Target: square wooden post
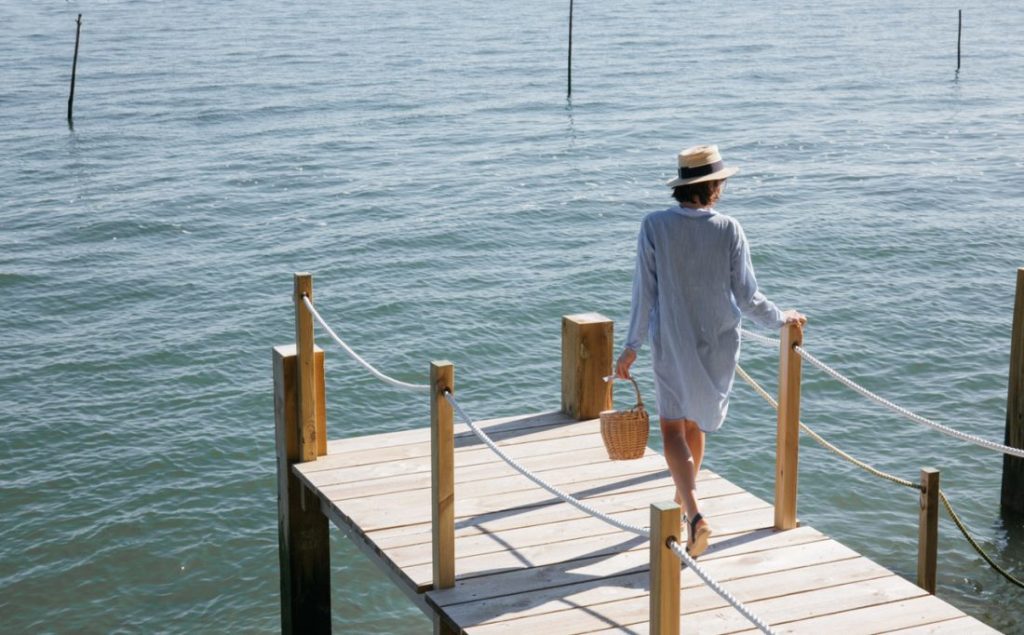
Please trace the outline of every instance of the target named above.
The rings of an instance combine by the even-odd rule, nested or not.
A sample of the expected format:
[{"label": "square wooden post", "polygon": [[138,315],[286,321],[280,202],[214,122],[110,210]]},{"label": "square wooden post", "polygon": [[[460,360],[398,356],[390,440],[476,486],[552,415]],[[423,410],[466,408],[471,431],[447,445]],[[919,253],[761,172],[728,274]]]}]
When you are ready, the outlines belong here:
[{"label": "square wooden post", "polygon": [[431,406],[431,444],[432,494],[431,499],[432,527],[433,585],[434,590],[454,587],[455,579],[454,513],[454,412],[444,395],[446,390],[454,393],[454,366],[448,361],[435,361],[430,364],[430,382],[432,387]]},{"label": "square wooden post", "polygon": [[[300,430],[298,377],[299,371],[297,348],[294,344],[273,348],[274,406],[277,456],[278,522],[281,605],[281,627],[283,633],[329,633],[331,629],[330,596],[330,574],[328,520],[317,503],[302,504],[303,484],[292,472],[291,466],[305,454],[317,454],[315,440],[304,438]],[[312,352],[314,387],[323,402],[324,352],[315,346]],[[323,429],[327,424],[322,413],[316,421]],[[314,501],[316,497],[306,496]]]},{"label": "square wooden post", "polygon": [[294,273],[294,294],[296,339],[298,362],[298,412],[301,442],[299,447],[300,455],[299,461],[313,461],[320,453],[320,444],[326,454],[326,438],[318,439],[317,430],[317,397],[315,381],[315,366],[313,356],[314,341],[313,318],[302,300],[306,297],[313,302],[313,285],[311,273]]},{"label": "square wooden post", "polygon": [[[1024,449],[1024,267],[1017,270],[1016,289],[1012,327],[1005,434],[1004,444],[1016,448]],[[1024,516],[1024,459],[1004,454],[1001,493],[1001,508],[1003,512],[1016,517]]]},{"label": "square wooden post", "polygon": [[919,544],[917,570],[917,585],[933,595],[936,591],[937,569],[938,513],[939,509],[940,471],[932,468],[922,468],[920,474],[921,491],[919,500],[920,504],[919,521]]},{"label": "square wooden post", "polygon": [[679,505],[673,502],[653,503],[650,508],[650,601],[649,632],[653,635],[680,635],[680,598],[681,588],[680,583],[681,567],[680,558],[668,546],[670,538],[679,542],[681,534],[680,530],[681,512]]},{"label": "square wooden post", "polygon": [[613,322],[604,316],[596,313],[562,316],[562,411],[579,420],[598,418],[600,411],[612,408],[612,382],[605,382],[603,378],[612,372],[613,338]]},{"label": "square wooden post", "polygon": [[787,324],[782,327],[781,334],[777,422],[777,444],[774,527],[779,531],[797,527],[797,491],[801,374],[801,359],[794,347],[802,345],[802,326],[798,324]]}]

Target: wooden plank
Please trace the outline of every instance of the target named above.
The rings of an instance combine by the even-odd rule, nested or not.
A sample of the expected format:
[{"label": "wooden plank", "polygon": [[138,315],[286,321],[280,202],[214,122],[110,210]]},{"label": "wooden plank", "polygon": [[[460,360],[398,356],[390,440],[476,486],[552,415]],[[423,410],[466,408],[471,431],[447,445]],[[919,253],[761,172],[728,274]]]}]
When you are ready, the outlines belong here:
[{"label": "wooden plank", "polygon": [[[551,522],[512,528],[503,531],[487,532],[459,537],[459,558],[489,554],[535,546],[620,533],[621,530],[591,516],[569,519],[553,518]],[[709,517],[713,517],[717,511],[732,513],[764,509],[765,503],[753,495],[743,492],[733,496],[714,499],[718,504],[713,503],[708,506]],[[429,562],[429,554],[422,543],[388,549],[388,556],[403,567]],[[639,517],[640,506],[634,516]],[[460,567],[460,575],[465,572]]]},{"label": "wooden plank", "polygon": [[[561,587],[447,607],[445,612],[474,635],[492,635],[522,632],[555,633],[570,635],[604,629],[609,621],[625,626],[643,623],[648,619],[647,582],[643,573],[586,583],[569,588]],[[804,567],[795,571],[788,569],[728,581],[728,589],[746,602],[893,575],[867,558],[854,558]],[[721,598],[692,574],[684,571],[682,579],[684,601],[682,612],[693,613],[728,605]],[[802,529],[776,533],[776,537],[799,533]]]},{"label": "wooden plank", "polygon": [[679,542],[681,534],[681,512],[678,503],[653,503],[650,508],[650,539],[645,541],[649,547],[649,600],[650,634],[655,635],[678,635],[680,631],[680,558],[669,548],[669,542]]},{"label": "wooden plank", "polygon": [[[491,548],[483,554],[466,555],[463,548],[464,539],[458,542],[458,558],[456,563],[459,579],[492,574],[503,571],[547,565],[592,556],[617,553],[630,549],[646,549],[649,541],[601,523],[598,529],[610,528],[615,531],[591,535],[585,535],[575,538],[560,537],[552,540],[551,526],[529,527],[511,531],[483,535],[478,538],[492,538]],[[422,586],[429,581],[429,562],[422,562],[416,565],[403,563],[393,550],[387,552],[388,557],[398,564],[412,580]],[[719,544],[728,545],[738,541],[728,541],[726,530],[734,528],[730,522],[724,522]],[[422,560],[426,550],[419,548],[410,551],[410,558]],[[566,523],[556,523],[555,528],[565,529]],[[746,518],[747,522],[742,528],[748,532],[750,518]],[[756,500],[748,494],[740,494]],[[709,519],[712,512],[709,507]]]},{"label": "wooden plank", "polygon": [[[469,494],[459,496],[460,508],[464,505],[464,501],[477,500],[483,503],[481,507],[467,508],[466,512],[458,512],[463,516],[514,508],[522,504],[554,500],[552,496],[541,490],[528,479],[516,472],[509,476],[498,478],[479,478],[463,481],[470,484],[471,499]],[[575,474],[573,468],[544,472],[545,480],[567,492],[588,495],[605,492],[623,492],[672,487],[671,477],[666,472],[617,473],[609,469],[613,473],[594,478],[592,474]],[[357,504],[359,500],[389,497],[405,497],[411,499],[423,497],[425,488],[421,478],[417,488],[390,492],[373,492],[377,487],[370,487],[371,493],[356,489],[360,485],[350,484],[321,488],[322,492],[333,501],[350,500]],[[704,482],[704,488],[718,495],[740,491],[738,487],[722,480],[718,479]],[[493,499],[492,495],[500,495],[501,499]],[[579,476],[591,476],[591,478],[576,478]]]},{"label": "wooden plank", "polygon": [[432,579],[434,588],[448,588],[453,586],[455,578],[455,553],[454,534],[455,512],[454,444],[453,429],[454,415],[452,407],[445,398],[445,392],[454,392],[454,366],[445,360],[430,363],[430,383],[432,390],[430,410],[431,414],[431,486],[430,505],[432,525]]},{"label": "wooden plank", "polygon": [[318,505],[302,505],[303,485],[290,468],[301,456],[297,377],[298,361],[294,346],[275,347],[272,357],[274,385],[275,436],[277,457],[278,533],[282,631],[286,633],[329,632],[331,626],[329,546],[328,523]]},{"label": "wooden plank", "polygon": [[[649,555],[644,547],[628,551],[543,566],[517,570],[465,580],[458,579],[454,588],[428,592],[428,602],[438,606],[444,606],[533,590],[571,585],[595,579],[648,571]],[[852,550],[830,540],[818,540],[809,543],[747,553],[741,556],[710,559],[706,560],[706,569],[717,579],[721,581],[789,568],[789,569],[858,557]]]},{"label": "wooden plank", "polygon": [[[867,635],[907,627],[924,625],[964,616],[961,611],[932,595],[924,595],[915,598],[860,608],[780,625],[775,630],[779,633],[804,633],[808,634],[833,633],[843,633],[843,635]],[[738,632],[753,634],[757,632],[754,628]]]},{"label": "wooden plank", "polygon": [[974,618],[967,615],[960,617],[918,626],[886,632],[892,635],[987,635],[1000,633],[1001,632],[988,626]]},{"label": "wooden plank", "polygon": [[[555,522],[590,519],[590,515],[567,506],[550,505],[546,506],[495,512],[457,521],[456,537],[493,533],[511,529]],[[643,524],[646,520],[646,506],[652,498],[638,498],[636,493],[616,494],[591,501],[611,516],[632,524]],[[369,533],[377,543],[386,549],[429,541],[429,526],[419,524],[385,528]],[[744,497],[730,500],[725,496],[706,500],[704,505],[740,505],[735,511],[740,513],[762,509],[769,505],[748,493],[739,490],[730,496]],[[723,516],[733,508],[715,514],[717,523],[730,522],[730,516]],[[754,524],[753,529],[771,525],[770,518],[767,524]],[[724,530],[716,524],[716,533]],[[601,521],[594,519],[595,524],[604,525]]]},{"label": "wooden plank", "polygon": [[[531,545],[520,545],[504,540],[509,533],[489,534],[505,545],[504,549],[476,555],[459,556],[456,564],[460,580],[507,571],[550,565],[577,559],[602,555],[613,555],[627,549],[646,550],[647,541],[636,539],[626,532],[617,531],[588,537],[554,542],[540,542],[528,533],[524,542],[536,542]],[[734,534],[763,528],[766,506],[753,510],[716,517],[716,521],[721,527],[719,536],[723,540]],[[431,579],[429,565],[403,565],[403,571],[418,588],[427,591]],[[426,546],[418,545],[416,559],[422,559]],[[529,527],[517,531],[532,532],[537,528]],[[602,526],[597,529],[603,530],[609,526],[597,520]],[[387,550],[386,554],[390,559],[393,552]]]},{"label": "wooden plank", "polygon": [[[559,487],[596,480],[601,477],[658,480],[670,477],[661,457],[653,452],[644,458],[632,461],[610,462],[595,453],[574,453],[567,455],[545,455],[525,458],[521,464],[550,483]],[[316,472],[307,480],[332,500],[382,495],[422,489],[430,470],[385,477],[369,478],[364,468],[362,479],[336,484],[331,472]],[[480,485],[486,483],[490,490],[506,492],[538,487],[504,462],[496,463],[492,462],[454,470],[456,487],[462,484]],[[353,478],[351,473],[343,478]]]},{"label": "wooden plank", "polygon": [[795,528],[797,521],[797,486],[798,464],[801,373],[801,358],[793,348],[798,345],[802,345],[803,338],[802,327],[798,324],[787,324],[782,328],[780,351],[777,423],[776,479],[775,486],[775,527],[781,530]]},{"label": "wooden plank", "polygon": [[[829,616],[855,610],[862,610],[924,596],[925,592],[914,584],[898,576],[892,575],[867,581],[807,591],[759,601],[745,602],[749,609],[775,629],[786,631],[792,628],[803,630],[802,626],[788,626],[823,616]],[[702,632],[715,633],[728,633],[751,628],[751,623],[730,605],[720,608],[684,616],[683,620],[684,626],[699,624]],[[849,632],[846,626],[839,628],[836,621],[837,632]]]},{"label": "wooden plank", "polygon": [[[517,438],[528,435],[532,438],[543,438],[532,435],[546,434],[548,438],[556,438],[563,435],[572,435],[568,431],[560,432],[577,424],[585,424],[569,417],[560,411],[552,411],[519,416],[495,418],[478,422],[477,425],[495,440],[501,439],[509,443],[515,443]],[[425,420],[423,426],[390,432],[328,440],[329,454],[356,453],[368,450],[407,445],[428,444],[430,440],[429,420]],[[465,423],[457,423],[453,426],[457,448],[482,444]],[[599,423],[593,423],[595,430]]]},{"label": "wooden plank", "polygon": [[612,384],[602,378],[611,372],[613,348],[613,322],[602,315],[595,313],[562,316],[562,411],[578,419],[594,419],[601,411],[612,408]]},{"label": "wooden plank", "polygon": [[[596,447],[601,445],[598,423],[586,421],[562,427],[563,434],[557,434],[558,429],[552,427],[549,434],[545,436],[542,431],[526,434],[511,432],[496,434],[496,441],[503,447],[515,444],[517,456],[532,446],[541,446],[543,450],[533,450],[533,454],[556,451],[564,453],[566,440],[571,437],[574,446],[587,447]],[[330,453],[313,464],[304,467],[304,473],[308,473],[340,467],[371,464],[420,457],[429,457],[429,443],[392,445],[388,447],[350,452]],[[468,454],[479,459],[483,457],[493,456],[493,452],[481,443],[469,443],[467,439],[456,440],[456,455]],[[514,437],[512,441],[502,442],[502,435]],[[560,439],[562,443],[561,448],[555,442]]]},{"label": "wooden plank", "polygon": [[[429,498],[424,489],[341,501],[336,504],[342,512],[355,519],[368,532],[385,528],[404,526],[427,521],[430,517]],[[589,481],[566,489],[567,493],[581,500],[592,500],[605,513],[623,511],[648,504],[652,498],[662,498],[664,494],[653,494],[645,498],[636,499],[636,492],[658,492],[672,487],[668,480],[632,483],[616,478]],[[561,500],[538,488],[508,492],[501,496],[478,495],[475,487],[472,493],[460,495],[456,503],[455,518],[468,520],[493,514],[512,515],[532,507],[561,504]],[[702,499],[743,492],[740,488],[723,479],[713,479],[703,485]]]},{"label": "wooden plank", "polygon": [[[395,492],[417,488],[405,486],[409,483],[416,483],[421,488],[423,480],[429,477],[430,465],[428,457],[417,457],[381,463],[310,471],[299,469],[303,479],[313,487],[325,490],[337,485],[359,484],[359,493],[371,494],[375,490],[380,493]],[[596,446],[587,448],[581,448],[568,455],[551,453],[526,456],[517,456],[517,460],[531,471],[542,472],[565,467],[593,465],[595,469],[609,464],[603,447]],[[467,454],[456,451],[456,480],[474,478],[474,479],[509,476],[518,472],[504,464],[481,458],[480,462],[472,463],[466,461]],[[647,459],[665,465],[660,456],[651,450]],[[332,493],[330,497],[340,500],[344,499]]]}]

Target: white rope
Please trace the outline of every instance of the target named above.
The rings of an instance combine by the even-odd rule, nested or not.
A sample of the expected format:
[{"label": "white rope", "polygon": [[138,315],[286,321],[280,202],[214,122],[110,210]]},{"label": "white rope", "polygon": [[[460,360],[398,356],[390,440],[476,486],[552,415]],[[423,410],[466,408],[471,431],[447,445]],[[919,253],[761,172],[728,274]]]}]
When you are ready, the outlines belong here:
[{"label": "white rope", "polygon": [[642,536],[650,536],[649,529],[623,522],[610,516],[556,488],[535,475],[508,455],[498,446],[469,418],[455,399],[451,392],[446,390],[444,396],[463,420],[480,439],[504,461],[538,486],[576,508],[622,530]]},{"label": "white rope", "polygon": [[747,338],[758,342],[764,344],[778,348],[780,345],[780,340],[749,331],[745,329],[741,329],[742,335]]},{"label": "white rope", "polygon": [[761,619],[710,576],[695,560],[688,555],[678,541],[670,539],[669,546],[685,565],[691,569],[705,584],[735,608],[740,614],[757,627],[760,631],[769,635],[776,635],[768,624]]},{"label": "white rope", "polygon": [[[619,529],[645,537],[650,537],[650,529],[623,522],[608,515],[562,491],[549,484],[531,472],[509,456],[489,438],[462,409],[453,395],[449,390],[445,390],[444,395],[446,399],[472,431],[493,451],[509,465],[538,486],[572,506]],[[774,635],[773,631],[761,620],[718,583],[685,552],[675,540],[669,545],[679,557],[682,563],[689,567],[714,591],[763,632]]]},{"label": "white rope", "polygon": [[350,356],[378,379],[393,386],[407,390],[416,391],[431,391],[431,386],[427,384],[412,384],[395,379],[383,373],[377,369],[359,355],[340,338],[335,332],[323,319],[313,305],[308,296],[303,295],[302,299],[304,304],[314,318],[328,333]]},{"label": "white rope", "polygon": [[1009,455],[1024,458],[1024,449],[1015,448],[997,443],[984,438],[959,431],[912,412],[874,393],[846,377],[812,355],[800,346],[794,346],[795,351],[804,359],[844,385],[865,397],[880,404],[896,413],[917,423],[931,427],[949,436]]}]

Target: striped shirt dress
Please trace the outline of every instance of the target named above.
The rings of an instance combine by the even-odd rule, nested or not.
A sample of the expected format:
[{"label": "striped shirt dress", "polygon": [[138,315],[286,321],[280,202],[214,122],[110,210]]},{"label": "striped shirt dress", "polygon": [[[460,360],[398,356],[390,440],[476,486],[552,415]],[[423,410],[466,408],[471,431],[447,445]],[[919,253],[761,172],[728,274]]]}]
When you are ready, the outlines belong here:
[{"label": "striped shirt dress", "polygon": [[630,322],[625,346],[636,351],[650,338],[658,411],[661,419],[687,419],[695,421],[704,432],[712,432],[721,428],[727,413],[730,393],[740,352],[740,327],[744,316],[767,328],[778,329],[785,323],[780,309],[759,291],[752,264],[748,242],[738,221],[711,208],[692,209],[679,206],[648,214],[643,220],[639,234],[632,294]]}]

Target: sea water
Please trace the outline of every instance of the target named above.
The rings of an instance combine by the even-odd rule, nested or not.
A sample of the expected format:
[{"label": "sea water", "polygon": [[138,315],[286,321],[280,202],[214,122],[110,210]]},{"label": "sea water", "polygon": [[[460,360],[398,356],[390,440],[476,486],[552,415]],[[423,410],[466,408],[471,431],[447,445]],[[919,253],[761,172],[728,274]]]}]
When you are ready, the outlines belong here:
[{"label": "sea water", "polygon": [[[319,310],[370,361],[406,381],[423,381],[431,358],[456,362],[461,403],[479,418],[554,409],[559,404],[560,316],[598,310],[616,321],[619,346],[627,317],[635,237],[643,213],[671,205],[666,186],[680,148],[717,142],[727,163],[741,167],[718,207],[745,227],[762,288],[772,299],[807,313],[806,348],[859,381],[921,414],[971,433],[1002,441],[1015,271],[1022,263],[1021,183],[1024,140],[1024,6],[1006,1],[964,8],[962,69],[956,73],[957,7],[949,3],[866,0],[718,4],[590,0],[575,2],[572,97],[566,98],[567,3],[450,1],[313,3],[83,1],[0,4],[0,466],[0,622],[5,632],[273,632],[279,625],[274,446],[270,348],[293,340],[292,271],[312,271]],[[878,467],[915,481],[922,466],[941,468],[943,487],[985,548],[1004,566],[1024,575],[1024,528],[998,515],[1001,457],[895,417],[806,366],[802,418],[835,443]],[[804,521],[912,580],[916,569],[917,495],[852,468],[805,440],[801,447],[799,514]],[[333,617],[340,632],[426,633],[430,622],[337,530],[332,533]],[[425,426],[427,402],[377,383],[323,338],[328,357],[328,427],[333,438]],[[773,489],[774,413],[751,390],[737,385],[728,421],[708,442],[707,467],[769,500]],[[940,522],[939,596],[1001,630],[1021,630],[1023,595],[987,568],[945,518]],[[774,390],[776,353],[748,341],[742,364]],[[65,120],[76,13],[84,14],[72,129]],[[649,356],[642,352],[636,375],[653,403]]]}]

